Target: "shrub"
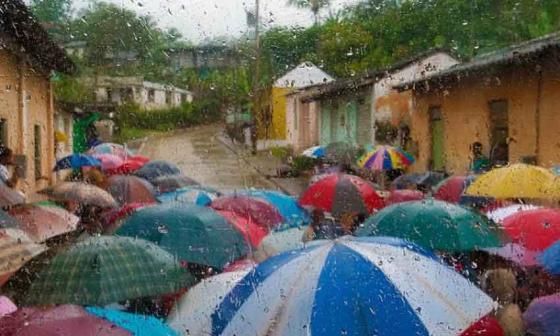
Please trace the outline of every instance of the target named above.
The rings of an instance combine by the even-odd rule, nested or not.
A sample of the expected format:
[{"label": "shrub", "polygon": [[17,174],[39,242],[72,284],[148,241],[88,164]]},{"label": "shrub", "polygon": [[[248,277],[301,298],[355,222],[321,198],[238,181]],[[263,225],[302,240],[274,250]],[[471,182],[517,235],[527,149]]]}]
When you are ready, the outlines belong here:
[{"label": "shrub", "polygon": [[313,169],[314,165],[316,164],[316,160],[312,158],[304,156],[298,156],[293,159],[292,168],[292,170],[298,174],[304,171],[307,171]]}]

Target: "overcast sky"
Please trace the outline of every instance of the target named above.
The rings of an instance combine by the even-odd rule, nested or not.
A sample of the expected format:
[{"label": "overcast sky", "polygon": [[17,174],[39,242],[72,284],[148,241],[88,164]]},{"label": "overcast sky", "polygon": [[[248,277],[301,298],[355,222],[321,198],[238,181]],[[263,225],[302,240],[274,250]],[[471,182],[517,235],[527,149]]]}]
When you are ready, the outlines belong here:
[{"label": "overcast sky", "polygon": [[[226,36],[239,36],[247,31],[245,9],[254,8],[254,0],[105,0],[134,10],[141,14],[149,14],[157,21],[160,26],[166,28],[175,27],[189,40],[196,43],[208,39]],[[265,25],[280,25],[285,26],[289,25],[306,26],[312,24],[313,18],[309,11],[286,6],[287,0],[261,0],[261,22]],[[334,11],[341,8],[346,4],[356,3],[360,0],[333,0],[331,7]],[[78,9],[93,3],[88,0],[75,0],[75,7]]]}]

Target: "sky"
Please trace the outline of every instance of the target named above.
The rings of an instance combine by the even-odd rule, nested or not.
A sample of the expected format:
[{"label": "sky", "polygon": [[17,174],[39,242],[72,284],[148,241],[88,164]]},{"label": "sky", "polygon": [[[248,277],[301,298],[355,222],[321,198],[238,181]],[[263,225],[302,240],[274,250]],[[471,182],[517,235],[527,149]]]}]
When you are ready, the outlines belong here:
[{"label": "sky", "polygon": [[[254,8],[255,0],[104,0],[133,10],[143,15],[148,14],[153,17],[160,27],[165,28],[176,27],[186,39],[194,43],[199,43],[208,40],[225,37],[238,37],[247,31],[245,10]],[[261,21],[264,27],[277,26],[310,26],[313,22],[313,17],[309,10],[294,8],[286,5],[287,0],[261,0]],[[332,0],[331,9],[335,11],[342,8],[346,5],[358,2],[360,0]],[[76,11],[91,4],[91,0],[75,0],[74,6]],[[322,15],[326,15],[326,11]]]}]

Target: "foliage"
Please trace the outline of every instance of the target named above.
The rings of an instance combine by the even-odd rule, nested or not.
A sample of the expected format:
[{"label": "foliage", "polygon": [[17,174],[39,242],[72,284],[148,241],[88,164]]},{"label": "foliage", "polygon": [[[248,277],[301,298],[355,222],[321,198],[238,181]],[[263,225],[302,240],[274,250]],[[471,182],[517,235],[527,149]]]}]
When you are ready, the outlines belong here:
[{"label": "foliage", "polygon": [[71,0],[31,0],[30,8],[33,13],[38,19],[39,21],[52,24],[63,24],[67,23],[70,17],[71,11]]},{"label": "foliage", "polygon": [[54,93],[59,101],[74,103],[89,101],[93,101],[93,88],[86,85],[82,82],[77,79],[77,78],[65,75],[58,74],[54,80],[53,78]]},{"label": "foliage", "polygon": [[310,9],[313,14],[315,18],[315,24],[319,23],[318,22],[318,17],[319,11],[323,8],[328,7],[330,3],[330,0],[288,0],[288,4],[302,8],[306,8]]},{"label": "foliage", "polygon": [[297,175],[305,171],[309,171],[309,170],[313,169],[316,163],[316,160],[312,158],[304,156],[295,156],[293,160],[292,167],[292,171]]},{"label": "foliage", "polygon": [[273,147],[269,149],[272,156],[279,159],[284,160],[288,158],[289,155],[290,157],[291,152],[290,148],[284,147]]}]

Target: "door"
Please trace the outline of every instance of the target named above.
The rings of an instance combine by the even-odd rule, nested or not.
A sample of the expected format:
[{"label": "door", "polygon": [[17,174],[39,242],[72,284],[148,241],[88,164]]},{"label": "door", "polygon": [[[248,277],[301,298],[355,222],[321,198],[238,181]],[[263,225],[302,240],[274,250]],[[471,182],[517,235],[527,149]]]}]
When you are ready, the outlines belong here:
[{"label": "door", "polygon": [[328,145],[331,141],[331,105],[329,104],[324,104],[324,106],[321,111],[320,116],[320,127],[321,125],[320,134],[320,144],[323,145]]},{"label": "door", "polygon": [[497,166],[506,165],[509,161],[509,147],[508,143],[509,135],[509,127],[508,104],[506,100],[497,100],[489,102],[490,117],[489,115],[490,127],[490,159],[493,165],[499,165]]},{"label": "door", "polygon": [[444,140],[444,125],[442,117],[441,108],[439,107],[431,107],[429,112],[430,116],[431,142],[431,170],[441,171],[445,170]]},{"label": "door", "polygon": [[346,118],[347,122],[345,130],[346,130],[346,142],[352,144],[357,144],[357,134],[358,110],[357,101],[353,100],[346,105]]}]

